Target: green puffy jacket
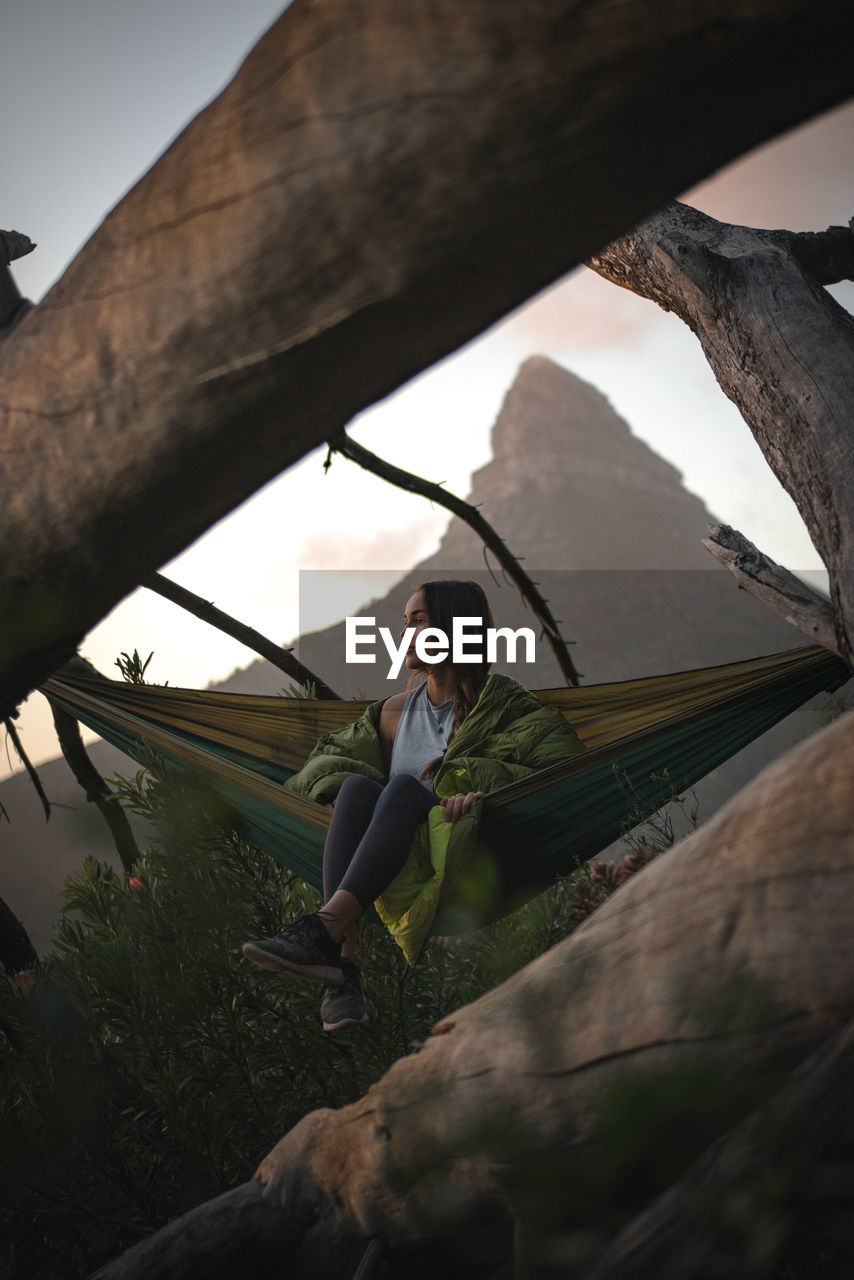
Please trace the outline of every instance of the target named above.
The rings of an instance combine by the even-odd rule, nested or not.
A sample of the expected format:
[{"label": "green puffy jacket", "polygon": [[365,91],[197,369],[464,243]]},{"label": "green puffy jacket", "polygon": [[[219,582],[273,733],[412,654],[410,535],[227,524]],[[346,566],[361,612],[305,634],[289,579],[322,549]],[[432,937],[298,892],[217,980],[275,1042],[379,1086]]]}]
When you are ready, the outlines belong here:
[{"label": "green puffy jacket", "polygon": [[[510,676],[489,676],[476,703],[452,739],[434,778],[434,790],[439,797],[478,790],[487,793],[585,749],[560,712],[547,706]],[[458,932],[464,927],[465,903],[483,905],[494,889],[495,877],[488,851],[478,837],[482,806],[477,800],[468,813],[453,823],[445,821],[443,808],[436,805],[418,829],[406,864],[374,906],[411,964],[415,962],[431,930],[437,910],[458,908]],[[323,804],[333,800],[348,774],[361,773],[384,785],[387,779],[379,733],[380,701],[376,701],[355,722],[320,737],[304,767],[285,784],[290,790]]]}]

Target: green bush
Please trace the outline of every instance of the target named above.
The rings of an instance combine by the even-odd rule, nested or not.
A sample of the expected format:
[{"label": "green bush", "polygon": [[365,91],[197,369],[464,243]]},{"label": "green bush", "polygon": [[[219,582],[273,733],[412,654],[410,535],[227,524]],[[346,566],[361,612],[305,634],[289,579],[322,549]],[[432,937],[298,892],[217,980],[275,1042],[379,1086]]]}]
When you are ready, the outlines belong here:
[{"label": "green bush", "polygon": [[361,1027],[331,1037],[321,1029],[316,988],[256,969],[240,953],[243,940],[276,932],[284,919],[318,906],[315,891],[224,828],[216,805],[201,785],[185,777],[171,778],[152,763],[152,771],[118,783],[124,802],[153,822],[157,837],[130,877],[90,859],[68,882],[56,946],[32,984],[0,981],[0,1164],[3,1229],[11,1274],[55,1278],[88,1275],[100,1263],[184,1210],[250,1177],[262,1156],[309,1110],[354,1102],[395,1061],[428,1035],[432,1025],[565,936],[610,890],[580,871],[516,915],[466,941],[434,940],[417,967],[410,970],[381,925],[363,923],[359,954],[373,1017]]}]

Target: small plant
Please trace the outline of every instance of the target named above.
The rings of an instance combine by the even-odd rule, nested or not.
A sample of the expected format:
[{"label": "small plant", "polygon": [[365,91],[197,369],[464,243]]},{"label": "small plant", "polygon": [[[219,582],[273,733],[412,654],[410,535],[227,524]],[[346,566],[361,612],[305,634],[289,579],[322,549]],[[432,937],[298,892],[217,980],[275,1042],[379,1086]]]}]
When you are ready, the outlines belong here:
[{"label": "small plant", "polygon": [[316,700],[316,682],[311,680],[307,680],[304,685],[297,685],[290,683],[287,689],[280,690],[279,696],[289,698],[311,700]]},{"label": "small plant", "polygon": [[667,769],[650,775],[653,782],[660,783],[665,794],[664,803],[651,814],[627,774],[614,768],[620,787],[630,804],[629,812],[623,824],[621,840],[630,852],[644,850],[662,852],[672,847],[681,836],[677,836],[676,827],[689,831],[695,831],[700,825],[699,802],[694,789],[689,790],[684,796],[679,794]]},{"label": "small plant", "polygon": [[114,664],[118,667],[124,680],[128,683],[138,685],[144,685],[148,683],[144,678],[147,669],[153,657],[153,651],[149,653],[148,658],[143,662],[137,650],[135,648],[131,656],[127,652],[123,652]]}]

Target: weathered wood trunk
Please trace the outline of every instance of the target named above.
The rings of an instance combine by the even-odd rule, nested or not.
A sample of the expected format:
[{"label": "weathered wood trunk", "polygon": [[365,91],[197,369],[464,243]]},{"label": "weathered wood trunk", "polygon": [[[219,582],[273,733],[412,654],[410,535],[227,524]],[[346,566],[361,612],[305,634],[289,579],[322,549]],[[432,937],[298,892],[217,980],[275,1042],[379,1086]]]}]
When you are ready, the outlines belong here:
[{"label": "weathered wood trunk", "polygon": [[[695,333],[723,391],[737,405],[774,472],[795,501],[830,575],[838,652],[850,663],[854,644],[854,426],[854,320],[821,285],[854,276],[854,235],[846,228],[833,228],[824,234],[802,235],[725,225],[687,206],[673,203],[593,258],[590,264],[601,275],[675,312]],[[686,410],[686,430],[690,430],[690,415]]]},{"label": "weathered wood trunk", "polygon": [[[854,1000],[854,788],[854,714],[849,714],[767,771],[702,829],[629,881],[572,936],[489,995],[445,1020],[419,1052],[397,1063],[361,1102],[338,1111],[317,1111],[293,1128],[257,1171],[270,1216],[254,1223],[253,1250],[272,1237],[291,1251],[293,1275],[334,1275],[343,1249],[372,1237],[383,1237],[420,1272],[435,1268],[449,1239],[462,1247],[490,1222],[492,1244],[468,1270],[484,1276],[509,1249],[514,1218],[530,1225],[534,1246],[545,1237],[596,1241],[625,1192],[620,1152],[638,1145],[642,1203],[656,1191],[662,1152],[677,1151],[685,1164],[850,1018]],[[219,1202],[210,1203],[104,1270],[110,1280],[222,1274],[206,1252],[202,1265],[192,1251],[207,1218],[215,1231]],[[838,1138],[854,1144],[854,1115],[840,1106]],[[609,1128],[609,1115],[622,1097],[621,1123]],[[582,1224],[572,1217],[580,1201],[587,1214]],[[155,1265],[162,1254],[177,1271]],[[815,809],[807,801],[814,791],[822,797]]]},{"label": "weathered wood trunk", "polygon": [[761,140],[846,97],[851,89],[851,0],[825,0],[819,23],[808,0],[659,0],[653,18],[644,0],[541,0],[521,6],[516,0],[296,0],[251,54],[229,87],[192,123],[108,218],[43,303],[28,314],[0,349],[0,619],[0,717],[69,654],[82,635],[128,591],[266,481],[341,428],[357,412],[470,338],[678,192]]}]

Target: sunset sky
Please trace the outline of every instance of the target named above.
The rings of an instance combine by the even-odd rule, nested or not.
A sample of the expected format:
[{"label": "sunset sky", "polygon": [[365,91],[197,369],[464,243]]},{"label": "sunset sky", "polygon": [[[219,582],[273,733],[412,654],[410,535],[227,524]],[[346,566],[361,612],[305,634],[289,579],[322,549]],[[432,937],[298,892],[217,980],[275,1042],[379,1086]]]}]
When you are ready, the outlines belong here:
[{"label": "sunset sky", "polygon": [[[21,290],[35,301],[42,297],[110,209],[197,111],[219,91],[282,6],[269,1],[151,0],[144,6],[104,0],[29,0],[4,12],[1,92],[4,126],[4,199],[0,225],[27,232],[40,247],[14,269]],[[489,460],[489,429],[520,362],[533,353],[547,354],[601,389],[638,435],[674,464],[713,514],[740,529],[767,553],[797,572],[821,565],[793,505],[775,480],[737,411],[720,393],[695,340],[681,322],[582,269],[350,424],[352,435],[380,454],[465,496],[472,472]],[[287,471],[163,570],[170,576],[281,643],[298,633],[298,570],[327,568],[404,570],[434,548],[447,521],[443,512],[388,487],[339,458],[325,476],[322,450]],[[811,230],[846,222],[854,211],[854,106],[848,105],[745,158],[684,197],[717,218],[753,225]],[[176,685],[202,686],[253,660],[250,652],[151,594],[137,591],[88,636],[81,650],[107,675],[121,650],[155,651],[150,677]],[[58,754],[42,698],[33,696],[19,721],[25,743],[36,761]],[[854,285],[832,290],[853,311]],[[0,753],[0,776],[9,771],[5,751]]]}]

